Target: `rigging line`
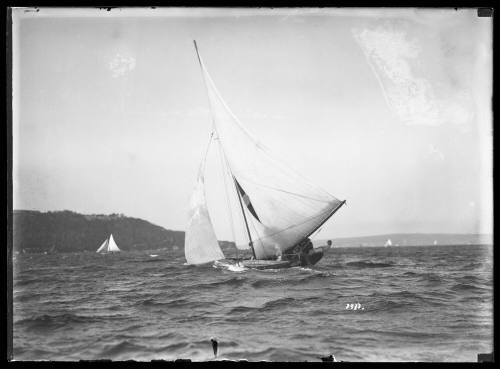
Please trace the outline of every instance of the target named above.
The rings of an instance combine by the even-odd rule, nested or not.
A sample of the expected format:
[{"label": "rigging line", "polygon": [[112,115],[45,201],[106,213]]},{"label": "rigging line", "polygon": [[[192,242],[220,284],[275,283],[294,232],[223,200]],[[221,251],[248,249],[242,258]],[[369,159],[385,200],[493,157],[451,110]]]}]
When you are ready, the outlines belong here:
[{"label": "rigging line", "polygon": [[[215,85],[210,75],[206,69],[198,50],[197,45],[195,40],[193,40],[199,63],[202,71],[203,79],[207,93],[208,98],[210,101],[208,85],[210,84],[219,100],[235,121],[237,125],[256,145],[265,155],[279,166],[281,166],[281,169],[290,172],[301,179],[309,186],[322,191],[334,198],[336,198],[321,187],[311,182],[301,174],[290,167],[281,160],[277,160],[274,156],[270,154],[269,149],[250,133],[227,105]],[[209,106],[212,118],[213,125],[215,129],[215,121],[212,107],[209,100]]]},{"label": "rigging line", "polygon": [[219,151],[219,156],[221,164],[222,174],[223,179],[224,183],[224,188],[226,196],[226,200],[228,213],[230,221],[231,228],[233,239],[237,252],[237,258],[238,256],[238,249],[236,246],[236,240],[234,224],[230,203],[229,194],[228,188],[227,187],[226,174],[222,150],[221,147],[220,140],[218,145]]},{"label": "rigging line", "polygon": [[203,182],[204,180],[204,176],[206,161],[211,143],[213,138],[213,132],[214,134],[213,130],[210,134],[209,140],[207,146],[203,160],[201,164],[200,165],[198,176],[203,178]]},{"label": "rigging line", "polygon": [[[323,211],[325,212],[322,212],[317,215],[307,218],[303,222],[296,224],[294,224],[290,226],[273,233],[258,239],[259,240],[266,239],[264,238],[269,238],[275,235],[283,232],[290,229],[304,224],[314,219],[324,215],[327,211]],[[328,211],[328,215],[320,225],[320,226],[338,209],[346,202],[342,201],[335,209],[329,209]]]},{"label": "rigging line", "polygon": [[[328,203],[332,200],[322,200],[303,195],[293,192],[274,187],[253,181],[249,179],[243,179],[246,181],[254,184],[255,185],[263,187],[268,188],[275,191],[287,193],[295,196],[304,198],[319,202],[326,203]],[[331,196],[336,199],[334,196],[330,195]]]},{"label": "rigging line", "polygon": [[245,224],[249,239],[249,244],[252,250],[253,255],[256,260],[256,256],[255,251],[253,247],[253,243],[247,221],[246,216],[242,202],[241,197],[238,190],[236,186],[236,181],[234,177],[233,176],[233,181],[235,185],[235,187],[240,205],[242,213],[244,218]]},{"label": "rigging line", "polygon": [[308,185],[314,188],[319,189],[323,191],[329,195],[333,197],[331,194],[321,187],[317,185],[312,183],[304,176],[287,165],[284,160],[279,160],[275,158],[276,154],[271,155],[270,150],[267,146],[262,143],[247,130],[246,128],[227,105],[216,87],[214,82],[207,70],[204,67],[198,53],[199,60],[206,75],[207,82],[206,87],[208,91],[208,83],[209,83],[222,104],[226,109],[231,116],[236,122],[238,127],[252,140],[258,149],[259,147],[265,155],[283,169],[294,174],[299,177]]},{"label": "rigging line", "polygon": [[312,238],[316,237],[320,232],[321,232],[322,228],[318,228],[318,230],[312,233],[309,237]]},{"label": "rigging line", "polygon": [[240,194],[236,185],[236,180],[230,166],[226,156],[224,148],[221,142],[220,137],[216,129],[215,122],[214,123],[214,128],[218,138],[221,151],[222,151],[224,159],[227,163],[227,167],[233,179],[233,184],[234,182],[237,197],[239,201],[243,216],[245,224],[249,239],[249,244],[251,248],[253,256],[256,260],[256,256],[251,235],[249,230],[245,212],[244,213],[244,208],[241,199]]},{"label": "rigging line", "polygon": [[[258,238],[256,239],[260,239],[260,235],[255,225],[255,221],[256,219],[252,217],[250,217],[251,219],[251,224],[254,231]],[[262,247],[262,243],[260,246]]]},{"label": "rigging line", "polygon": [[[225,164],[225,168],[231,177],[232,178],[234,178],[234,175],[232,174],[230,166],[224,153],[224,149],[220,139],[220,137],[215,138],[219,141],[219,151],[221,154],[221,159]],[[233,230],[233,235],[236,249],[239,250],[237,246],[236,245],[237,241],[235,236],[234,225],[234,218],[231,218]],[[241,216],[240,214],[242,222],[246,222],[246,219]],[[227,193],[228,200],[229,202],[229,194],[228,196],[229,190]],[[231,214],[232,214],[232,210],[229,210]],[[226,182],[224,179],[225,184],[226,186]],[[238,197],[238,192],[236,194]]]},{"label": "rigging line", "polygon": [[213,109],[210,99],[210,95],[206,77],[207,74],[208,78],[210,78],[210,77],[205,69],[204,64],[198,50],[197,45],[195,40],[193,40],[194,45],[195,49],[198,59],[201,71],[202,77],[206,92],[209,107],[210,115],[212,119],[213,130],[214,129],[215,131],[215,121]]},{"label": "rigging line", "polygon": [[317,227],[306,236],[306,238],[308,237],[324,224],[324,223],[334,215],[346,202],[346,200],[341,201],[338,206],[332,210],[332,211],[327,217],[323,219]]}]

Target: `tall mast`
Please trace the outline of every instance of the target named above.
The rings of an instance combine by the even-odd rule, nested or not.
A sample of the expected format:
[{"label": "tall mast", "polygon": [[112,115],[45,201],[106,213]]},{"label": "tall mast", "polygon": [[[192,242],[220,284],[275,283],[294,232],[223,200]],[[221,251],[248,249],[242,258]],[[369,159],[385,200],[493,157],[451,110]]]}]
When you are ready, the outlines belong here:
[{"label": "tall mast", "polygon": [[202,67],[202,63],[201,60],[198,50],[197,45],[195,40],[193,40],[194,46],[197,54],[198,60],[200,64],[200,67]]},{"label": "tall mast", "polygon": [[249,244],[252,250],[253,255],[256,260],[256,256],[255,251],[253,246],[253,242],[251,236],[247,220],[243,205],[241,199],[240,194],[237,187],[236,180],[233,175],[233,180],[237,194],[238,199],[240,204],[241,209],[244,219],[247,232],[249,239]]},{"label": "tall mast", "polygon": [[227,206],[228,210],[229,219],[231,223],[231,228],[232,234],[236,249],[236,254],[238,260],[239,258],[239,253],[238,248],[236,245],[236,238],[234,226],[234,221],[232,215],[231,207],[231,203],[229,197],[229,191],[226,179],[226,170],[232,176],[230,169],[224,154],[222,146],[219,141],[218,147],[219,149],[219,153],[221,164],[222,173],[222,177],[224,182],[224,191],[226,195]]},{"label": "tall mast", "polygon": [[[247,232],[249,239],[249,244],[252,250],[252,254],[256,260],[256,256],[254,248],[246,216],[240,196],[236,183],[236,180],[233,175],[230,167],[228,163],[227,164],[230,173],[233,178],[234,185],[243,215]],[[203,77],[204,84],[208,95],[208,89],[207,82],[205,78],[205,74],[202,72],[204,71],[203,64],[200,57],[196,42],[197,41],[193,40],[194,45],[202,73]],[[217,131],[210,101],[209,102],[209,106],[211,113],[213,122],[213,126],[215,133]],[[222,146],[219,141],[219,145],[222,150],[223,155],[227,162],[226,156],[224,150]]]}]

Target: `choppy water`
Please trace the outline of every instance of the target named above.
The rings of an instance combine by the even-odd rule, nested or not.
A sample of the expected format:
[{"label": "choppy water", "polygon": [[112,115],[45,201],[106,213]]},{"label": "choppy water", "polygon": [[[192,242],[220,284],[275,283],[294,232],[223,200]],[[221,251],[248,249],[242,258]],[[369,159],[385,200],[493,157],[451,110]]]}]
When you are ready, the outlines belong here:
[{"label": "choppy water", "polygon": [[[128,252],[105,256],[93,253],[42,255],[18,255],[14,262],[13,300],[14,304],[14,360],[72,360],[87,359],[140,360],[188,358],[198,361],[213,359],[210,337],[218,338],[220,358],[283,361],[319,361],[319,357],[332,352],[340,361],[477,361],[477,353],[493,352],[493,301],[492,246],[464,246],[361,248],[332,249],[313,269],[295,268],[273,271],[246,270],[237,272],[211,266],[196,267],[184,265],[183,253],[153,252],[158,257],[150,257],[148,252]],[[346,305],[358,303],[365,309],[349,310]]]}]

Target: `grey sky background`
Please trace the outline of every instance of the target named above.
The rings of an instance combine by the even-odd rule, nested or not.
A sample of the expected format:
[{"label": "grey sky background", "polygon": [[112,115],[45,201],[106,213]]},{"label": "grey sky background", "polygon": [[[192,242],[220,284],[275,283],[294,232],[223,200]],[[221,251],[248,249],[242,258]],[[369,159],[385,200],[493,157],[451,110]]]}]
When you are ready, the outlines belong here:
[{"label": "grey sky background", "polygon": [[[13,209],[68,210],[84,213],[120,213],[145,219],[169,229],[185,229],[190,196],[211,128],[208,101],[192,41],[196,39],[209,72],[229,107],[248,129],[293,168],[347,204],[322,229],[319,238],[406,232],[492,233],[492,139],[491,102],[492,60],[491,18],[477,18],[477,10],[277,9],[116,9],[109,12],[92,9],[42,9],[38,12],[15,9],[13,27],[13,184]],[[216,182],[207,177],[208,200],[219,239],[231,239],[224,196]],[[206,170],[220,171],[214,159]]]}]

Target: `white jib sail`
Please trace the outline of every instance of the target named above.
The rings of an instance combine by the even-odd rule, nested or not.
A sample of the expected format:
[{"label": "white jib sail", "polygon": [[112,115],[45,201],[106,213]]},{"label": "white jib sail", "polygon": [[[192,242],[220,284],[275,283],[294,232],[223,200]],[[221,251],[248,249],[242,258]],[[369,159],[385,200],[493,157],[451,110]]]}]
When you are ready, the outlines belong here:
[{"label": "white jib sail", "polygon": [[206,202],[204,183],[204,160],[200,167],[196,186],[190,200],[189,220],[185,234],[185,257],[188,264],[202,264],[226,258],[225,257],[218,243],[209,214]]},{"label": "white jib sail", "polygon": [[114,240],[114,239],[111,233],[109,240],[108,249],[107,251],[110,252],[117,252],[121,251],[118,247]]},{"label": "white jib sail", "polygon": [[106,252],[107,251],[107,247],[109,239],[106,239],[97,250],[96,252],[98,253],[102,252]]},{"label": "white jib sail", "polygon": [[260,259],[271,258],[290,248],[314,231],[342,202],[324,190],[315,185],[310,183],[301,176],[279,161],[272,157],[267,149],[247,131],[227,106],[215,86],[200,57],[200,62],[206,84],[214,125],[225,155],[232,173],[246,194],[245,205],[248,200],[259,219],[249,214],[249,221],[253,239],[256,256]]}]

